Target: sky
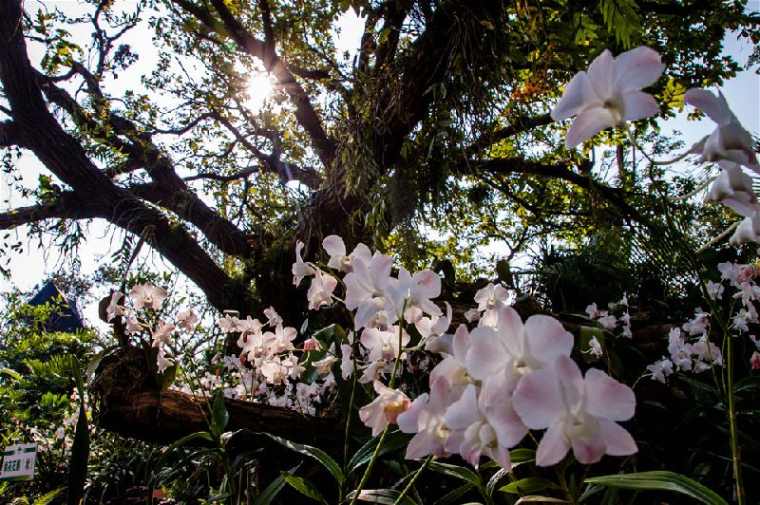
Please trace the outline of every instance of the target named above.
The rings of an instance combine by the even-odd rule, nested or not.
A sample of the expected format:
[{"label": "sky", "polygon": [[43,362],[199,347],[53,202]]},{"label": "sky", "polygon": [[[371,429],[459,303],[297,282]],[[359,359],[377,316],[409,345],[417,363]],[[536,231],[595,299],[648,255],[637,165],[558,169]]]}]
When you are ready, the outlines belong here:
[{"label": "sky", "polygon": [[[23,290],[30,290],[49,274],[60,269],[61,259],[53,247],[39,247],[32,241],[22,254],[11,257],[7,266],[12,273],[11,279],[0,279],[0,292],[15,286]],[[734,79],[726,82],[722,89],[728,101],[741,123],[753,134],[760,134],[760,76],[752,69],[743,71]],[[104,221],[96,220],[88,226],[88,239],[79,252],[82,274],[90,274],[109,259],[114,249],[120,242],[121,234],[112,243],[109,239],[110,229]],[[136,68],[142,70],[123,73],[119,78],[106,83],[104,87],[113,90],[114,95],[126,89],[141,90],[140,72],[152,68],[156,60],[156,51],[144,30],[134,30],[127,33],[124,42],[129,43],[140,56],[140,60]],[[334,25],[338,55],[346,51],[352,53],[359,44],[364,23],[350,9]],[[677,117],[663,122],[663,131],[681,131],[686,145],[691,145],[713,129],[711,123],[707,117],[699,121],[687,121],[685,112]],[[47,173],[33,156],[26,154],[19,161],[25,183],[29,187],[33,187],[40,173]],[[745,63],[751,51],[751,45],[738,42],[735,35],[729,34],[726,38],[724,52],[733,56],[741,64]],[[30,204],[11,190],[7,180],[3,179],[0,183],[0,206],[2,210]],[[82,13],[82,6],[76,1],[47,1],[43,4],[49,9],[56,7],[68,14]],[[84,314],[89,322],[97,324],[97,309],[95,303],[84,303]],[[172,268],[156,254],[143,254],[140,260],[152,262],[159,267]],[[29,47],[31,63],[36,64],[41,60],[42,52],[40,45],[33,44]],[[22,227],[10,232],[12,241],[18,240],[28,242],[27,234]],[[27,0],[27,9],[34,10],[41,4],[39,0]],[[751,0],[749,10],[760,10],[760,0]],[[82,31],[82,44],[86,43],[89,36],[89,29],[85,26]],[[99,286],[95,295],[106,294],[108,286]]]}]

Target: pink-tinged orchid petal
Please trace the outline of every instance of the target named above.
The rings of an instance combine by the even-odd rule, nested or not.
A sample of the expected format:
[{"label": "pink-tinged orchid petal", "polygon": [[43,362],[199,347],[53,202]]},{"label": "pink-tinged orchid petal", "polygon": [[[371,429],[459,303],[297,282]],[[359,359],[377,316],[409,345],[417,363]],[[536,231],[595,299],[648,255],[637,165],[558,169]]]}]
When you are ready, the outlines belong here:
[{"label": "pink-tinged orchid petal", "polygon": [[605,453],[605,442],[600,432],[595,430],[576,437],[571,437],[571,444],[575,458],[582,464],[592,464],[598,462]]},{"label": "pink-tinged orchid petal", "polygon": [[544,315],[533,315],[526,320],[525,325],[525,332],[530,353],[538,358],[545,363],[550,363],[560,356],[567,356],[571,353],[574,342],[574,338],[571,333],[567,332],[559,321],[552,317]]},{"label": "pink-tinged orchid petal", "polygon": [[662,63],[660,55],[654,50],[645,46],[641,46],[620,54],[615,58],[616,70],[616,83],[622,91],[630,91],[649,86],[656,82],[664,71],[665,67]]},{"label": "pink-tinged orchid petal", "polygon": [[614,126],[617,122],[609,110],[606,108],[599,106],[598,107],[588,108],[578,115],[567,133],[566,144],[568,148],[572,148],[590,138],[605,129]]},{"label": "pink-tinged orchid petal", "polygon": [[466,356],[471,344],[470,334],[467,328],[464,324],[460,324],[454,334],[452,345],[453,356],[458,360],[463,363],[465,362]]},{"label": "pink-tinged orchid petal", "polygon": [[435,366],[435,367],[430,374],[430,382],[433,383],[441,379],[445,381],[452,386],[462,383],[466,376],[466,371],[460,362],[453,357],[448,357]]},{"label": "pink-tinged orchid petal", "polygon": [[501,467],[507,470],[511,469],[511,462],[509,450],[505,447],[500,445],[494,448],[488,448],[487,452],[487,456],[498,463]]},{"label": "pink-tinged orchid petal", "polygon": [[565,456],[570,448],[569,442],[564,434],[562,421],[560,420],[551,425],[539,443],[536,455],[536,466],[547,467],[559,463]]},{"label": "pink-tinged orchid petal", "polygon": [[506,306],[498,308],[497,315],[497,326],[499,334],[497,338],[501,338],[506,346],[508,351],[514,356],[522,356],[527,352],[525,340],[525,335],[526,329],[519,314],[511,307]]},{"label": "pink-tinged orchid petal", "polygon": [[473,330],[470,335],[471,341],[471,346],[466,356],[465,363],[467,370],[471,376],[478,380],[483,380],[503,369],[511,358],[499,337],[494,329],[486,327],[478,327]]},{"label": "pink-tinged orchid petal", "polygon": [[721,126],[729,123],[733,119],[733,115],[727,105],[724,98],[721,100],[722,95],[718,96],[704,89],[698,88],[688,89],[684,96],[684,99],[686,103],[695,107],[701,110],[716,123]]},{"label": "pink-tinged orchid petal", "polygon": [[340,236],[336,235],[329,235],[323,239],[322,245],[325,250],[330,257],[334,257],[337,256],[342,257],[346,255],[346,248],[343,240]]},{"label": "pink-tinged orchid petal", "polygon": [[433,449],[430,437],[426,432],[419,432],[408,442],[405,454],[405,458],[409,460],[418,460],[430,454]]},{"label": "pink-tinged orchid petal", "polygon": [[485,382],[481,391],[479,401],[486,418],[496,433],[499,446],[506,447],[512,447],[518,444],[529,431],[514,409],[510,397],[518,378],[506,371],[489,379]]},{"label": "pink-tinged orchid petal", "polygon": [[720,200],[722,204],[730,208],[738,214],[744,217],[750,217],[760,209],[756,200],[755,201],[749,200],[745,198],[741,198],[741,193],[735,197],[727,197]]},{"label": "pink-tinged orchid petal", "polygon": [[609,50],[605,49],[602,53],[593,60],[589,67],[588,71],[589,81],[597,96],[601,98],[611,96],[614,90],[614,86],[616,81],[615,60],[612,54]]},{"label": "pink-tinged orchid petal", "polygon": [[622,96],[623,108],[623,120],[628,121],[634,121],[656,115],[660,113],[660,108],[653,96],[638,90],[628,92]]},{"label": "pink-tinged orchid petal", "polygon": [[417,433],[418,429],[418,419],[421,412],[426,406],[429,400],[429,395],[426,392],[415,399],[407,410],[399,415],[397,419],[397,423],[401,431],[405,433]]},{"label": "pink-tinged orchid petal", "polygon": [[444,418],[446,425],[455,430],[464,430],[479,420],[479,415],[476,389],[474,385],[468,385],[465,389],[460,399],[450,405],[445,414]]},{"label": "pink-tinged orchid petal", "polygon": [[439,296],[441,291],[441,279],[436,273],[428,269],[426,269],[415,273],[412,277],[412,280],[419,290],[420,294],[421,294],[428,298],[435,298]]},{"label": "pink-tinged orchid petal", "polygon": [[558,104],[551,110],[551,116],[553,120],[558,121],[569,118],[579,113],[591,101],[598,99],[589,81],[588,75],[584,72],[578,72],[565,88],[564,93]]},{"label": "pink-tinged orchid petal", "polygon": [[606,454],[614,456],[625,456],[633,454],[638,451],[637,445],[629,432],[615,422],[605,419],[599,419],[599,429],[606,446]]},{"label": "pink-tinged orchid petal", "polygon": [[542,429],[546,428],[565,411],[556,373],[550,369],[541,369],[524,376],[519,382],[515,390],[512,401],[515,410],[525,425],[532,429]]},{"label": "pink-tinged orchid petal", "polygon": [[582,402],[584,391],[584,380],[581,372],[577,364],[568,356],[561,356],[554,362],[554,368],[561,391],[563,404],[565,408],[571,410]]},{"label": "pink-tinged orchid petal", "polygon": [[372,253],[368,246],[362,243],[359,243],[350,254],[352,261],[358,259],[362,261],[366,264],[370,262],[372,257]]},{"label": "pink-tinged orchid petal", "polygon": [[635,396],[630,387],[611,378],[603,371],[593,368],[587,371],[584,382],[586,403],[586,410],[592,415],[616,421],[624,421],[633,417],[636,403]]}]

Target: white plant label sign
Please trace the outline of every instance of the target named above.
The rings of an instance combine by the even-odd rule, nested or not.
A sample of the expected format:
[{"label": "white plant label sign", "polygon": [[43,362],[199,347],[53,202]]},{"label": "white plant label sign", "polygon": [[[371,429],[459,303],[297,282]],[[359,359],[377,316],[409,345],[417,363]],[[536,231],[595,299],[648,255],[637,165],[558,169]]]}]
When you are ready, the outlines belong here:
[{"label": "white plant label sign", "polygon": [[37,444],[15,444],[5,448],[2,454],[2,466],[0,466],[0,480],[30,480],[34,477],[35,468]]}]

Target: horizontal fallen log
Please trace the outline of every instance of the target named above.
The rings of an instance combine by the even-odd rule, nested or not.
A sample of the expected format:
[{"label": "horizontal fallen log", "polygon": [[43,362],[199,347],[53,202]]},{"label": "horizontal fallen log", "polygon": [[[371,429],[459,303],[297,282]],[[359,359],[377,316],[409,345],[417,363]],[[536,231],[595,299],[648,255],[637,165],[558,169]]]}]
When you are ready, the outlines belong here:
[{"label": "horizontal fallen log", "polygon": [[[169,444],[187,435],[201,431],[208,431],[208,402],[206,398],[172,390],[136,392],[119,398],[107,398],[107,402],[103,403],[97,418],[100,427],[112,432],[150,442]],[[311,444],[318,442],[322,445],[341,441],[342,431],[336,419],[308,416],[289,409],[229,399],[224,402],[230,415],[226,431],[248,430],[254,432],[265,432],[297,442]]]}]

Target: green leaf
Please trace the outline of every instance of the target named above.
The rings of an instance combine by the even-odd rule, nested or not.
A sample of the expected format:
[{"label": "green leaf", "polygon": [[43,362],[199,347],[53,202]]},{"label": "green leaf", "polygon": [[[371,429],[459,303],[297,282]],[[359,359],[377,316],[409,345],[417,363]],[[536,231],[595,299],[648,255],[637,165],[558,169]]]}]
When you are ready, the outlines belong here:
[{"label": "green leaf", "polygon": [[69,465],[68,486],[68,492],[67,503],[70,505],[79,505],[84,495],[84,490],[87,474],[87,465],[89,457],[90,447],[90,442],[89,431],[84,402],[80,396],[79,414],[76,426]]},{"label": "green leaf", "polygon": [[253,505],[270,505],[274,499],[284,487],[286,482],[282,474],[267,486],[256,498],[253,502]]},{"label": "green leaf", "polygon": [[[358,500],[371,503],[377,503],[387,505],[393,505],[399,497],[401,493],[400,491],[389,489],[366,489],[361,491]],[[417,505],[415,501],[408,496],[404,496],[399,503],[406,505]],[[355,495],[357,491],[353,491],[347,496],[351,500]]]},{"label": "green leaf", "polygon": [[553,482],[543,478],[535,477],[530,477],[526,478],[520,479],[500,488],[499,491],[512,494],[531,494],[549,489],[559,489],[559,486]]},{"label": "green leaf", "polygon": [[670,491],[688,496],[708,505],[728,505],[727,501],[705,486],[683,475],[668,471],[650,471],[638,473],[609,475],[589,478],[583,481],[588,484],[595,484],[610,487],[626,489],[641,490]]},{"label": "green leaf", "polygon": [[508,475],[510,471],[504,468],[500,468],[489,480],[486,486],[487,494],[492,497],[495,488],[499,481]]},{"label": "green leaf", "polygon": [[[374,437],[366,442],[351,458],[347,466],[349,475],[364,465],[368,463],[371,458],[375,448],[379,440],[379,437]],[[399,431],[395,431],[387,435],[381,448],[378,455],[379,456],[392,452],[406,446],[408,442],[409,436],[404,434]]]},{"label": "green leaf", "polygon": [[213,436],[218,438],[224,432],[229,420],[229,414],[226,408],[225,401],[222,390],[220,389],[215,392],[212,404],[211,413],[211,423],[210,430]]},{"label": "green leaf", "polygon": [[338,463],[326,453],[320,449],[308,445],[296,443],[267,433],[262,434],[287,448],[316,460],[326,468],[341,485],[345,480],[345,476]]},{"label": "green leaf", "polygon": [[282,476],[286,483],[301,494],[311,499],[326,505],[329,505],[325,499],[312,483],[305,479],[288,473],[283,473]]},{"label": "green leaf", "polygon": [[21,374],[15,370],[14,370],[10,368],[4,368],[0,369],[0,374],[6,375],[13,379],[19,382],[22,378]]},{"label": "green leaf", "polygon": [[479,474],[473,471],[468,468],[456,465],[437,462],[431,462],[428,466],[429,469],[445,475],[459,479],[479,487],[482,485],[482,480]]},{"label": "green leaf", "polygon": [[534,461],[535,459],[535,450],[532,449],[522,448],[510,450],[510,459],[513,467],[522,464]]},{"label": "green leaf", "polygon": [[53,490],[41,496],[34,501],[32,505],[47,505],[51,502],[61,493],[67,488],[64,487],[60,487]]},{"label": "green leaf", "polygon": [[433,504],[435,505],[450,505],[454,504],[457,500],[476,487],[470,483],[465,483],[465,484],[451,491],[442,497]]},{"label": "green leaf", "polygon": [[164,453],[164,457],[167,456],[177,449],[195,440],[203,440],[209,442],[213,442],[213,437],[210,433],[205,431],[202,431],[189,434],[177,440],[167,447]]}]

